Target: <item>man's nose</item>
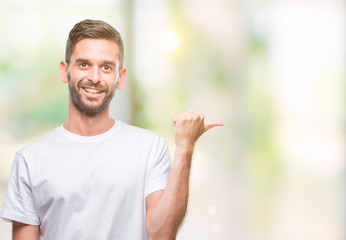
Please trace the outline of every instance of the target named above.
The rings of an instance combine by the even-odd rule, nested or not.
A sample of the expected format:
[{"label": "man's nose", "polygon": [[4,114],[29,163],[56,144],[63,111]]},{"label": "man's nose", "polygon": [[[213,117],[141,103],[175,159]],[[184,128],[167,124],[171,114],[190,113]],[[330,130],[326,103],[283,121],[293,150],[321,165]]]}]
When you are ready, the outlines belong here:
[{"label": "man's nose", "polygon": [[99,70],[97,66],[94,67],[89,70],[89,74],[88,79],[93,82],[96,83],[100,81],[100,74]]}]

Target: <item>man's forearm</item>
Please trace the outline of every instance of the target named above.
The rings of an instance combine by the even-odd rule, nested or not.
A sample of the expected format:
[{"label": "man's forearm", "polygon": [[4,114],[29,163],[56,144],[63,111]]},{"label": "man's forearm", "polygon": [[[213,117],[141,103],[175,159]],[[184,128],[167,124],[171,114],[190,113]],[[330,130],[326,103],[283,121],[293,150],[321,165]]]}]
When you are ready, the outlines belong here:
[{"label": "man's forearm", "polygon": [[[186,214],[189,191],[189,179],[191,167],[191,162],[194,146],[199,137],[205,132],[216,126],[222,126],[223,122],[215,121],[204,124],[204,115],[189,109],[188,111],[179,114],[173,118],[173,123],[175,127],[175,139],[176,149],[173,164],[166,188],[163,193],[158,193],[147,200],[147,229],[151,240],[171,240],[175,239],[178,229]],[[157,195],[162,194],[161,197]]]},{"label": "man's forearm", "polygon": [[177,146],[171,171],[166,188],[157,206],[151,216],[148,222],[148,231],[151,240],[162,239],[175,239],[178,229],[184,218],[186,213],[189,193],[189,180],[191,165],[191,161],[193,150],[193,146]]}]

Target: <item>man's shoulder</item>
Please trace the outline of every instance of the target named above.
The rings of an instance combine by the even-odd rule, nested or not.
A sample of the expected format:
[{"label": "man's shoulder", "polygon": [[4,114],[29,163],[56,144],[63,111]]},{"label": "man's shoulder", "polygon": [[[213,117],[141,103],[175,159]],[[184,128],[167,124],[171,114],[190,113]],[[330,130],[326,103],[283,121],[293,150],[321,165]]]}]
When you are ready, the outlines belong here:
[{"label": "man's shoulder", "polygon": [[17,151],[17,154],[24,155],[29,154],[32,152],[41,151],[39,150],[46,149],[50,146],[53,146],[56,140],[58,139],[57,134],[57,128],[56,128],[39,137],[28,144]]},{"label": "man's shoulder", "polygon": [[133,125],[124,122],[120,122],[121,127],[120,128],[123,135],[122,138],[125,134],[128,137],[136,139],[140,141],[153,142],[158,142],[165,141],[164,137],[160,134],[149,129]]},{"label": "man's shoulder", "polygon": [[133,125],[120,121],[119,121],[121,125],[121,130],[124,132],[138,136],[144,135],[149,136],[155,137],[159,137],[161,136],[160,134],[153,131],[149,129]]}]

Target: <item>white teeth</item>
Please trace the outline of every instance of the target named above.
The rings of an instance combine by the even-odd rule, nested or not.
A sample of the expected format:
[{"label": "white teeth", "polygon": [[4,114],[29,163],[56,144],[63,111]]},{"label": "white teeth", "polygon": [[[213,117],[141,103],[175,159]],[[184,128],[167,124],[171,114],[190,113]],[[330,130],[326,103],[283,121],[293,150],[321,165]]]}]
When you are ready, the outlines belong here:
[{"label": "white teeth", "polygon": [[90,93],[97,94],[95,93],[100,93],[102,92],[95,89],[88,88],[84,88],[85,91]]}]

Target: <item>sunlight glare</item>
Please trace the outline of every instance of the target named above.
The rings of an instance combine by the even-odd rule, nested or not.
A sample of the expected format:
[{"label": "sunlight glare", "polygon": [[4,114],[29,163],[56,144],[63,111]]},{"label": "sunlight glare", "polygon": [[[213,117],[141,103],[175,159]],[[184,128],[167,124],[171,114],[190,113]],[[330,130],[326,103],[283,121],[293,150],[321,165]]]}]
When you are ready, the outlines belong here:
[{"label": "sunlight glare", "polygon": [[164,38],[163,41],[164,48],[169,52],[175,52],[180,48],[181,44],[181,39],[180,35],[174,32],[169,32],[171,33],[167,33]]}]

